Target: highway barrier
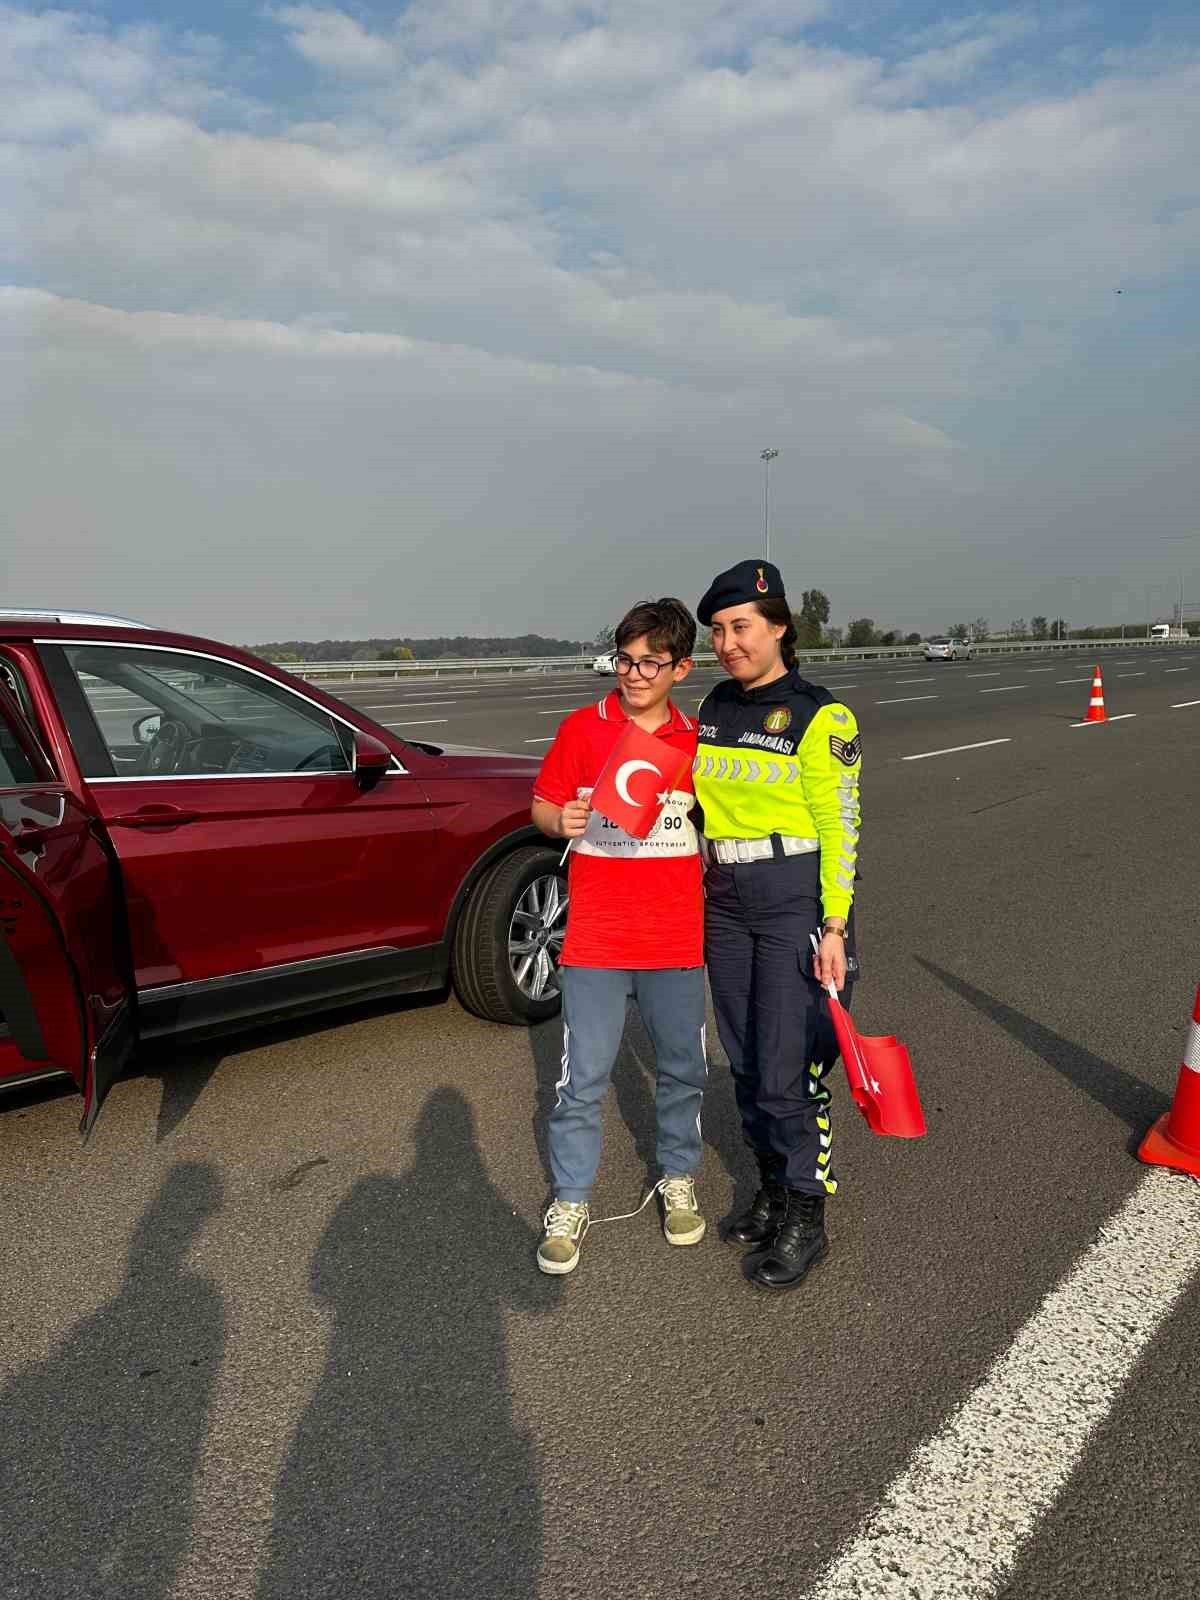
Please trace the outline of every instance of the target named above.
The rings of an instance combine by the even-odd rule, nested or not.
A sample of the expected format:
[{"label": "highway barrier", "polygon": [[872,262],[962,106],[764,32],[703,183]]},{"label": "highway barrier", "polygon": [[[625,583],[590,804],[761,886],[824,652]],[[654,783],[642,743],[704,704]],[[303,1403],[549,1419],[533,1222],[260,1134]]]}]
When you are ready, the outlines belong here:
[{"label": "highway barrier", "polygon": [[[474,677],[573,672],[591,673],[593,656],[462,658],[406,661],[290,662],[274,663],[298,677],[318,682],[324,679],[357,681],[372,679],[392,680],[413,676],[469,675]],[[975,656],[1041,653],[1090,654],[1099,648],[1154,649],[1170,650],[1200,644],[1200,639],[1170,640],[1116,637],[1102,640],[991,641],[972,644]],[[923,645],[884,647],[844,647],[797,652],[800,665],[923,659]],[[713,654],[697,654],[697,664],[715,665]]]}]

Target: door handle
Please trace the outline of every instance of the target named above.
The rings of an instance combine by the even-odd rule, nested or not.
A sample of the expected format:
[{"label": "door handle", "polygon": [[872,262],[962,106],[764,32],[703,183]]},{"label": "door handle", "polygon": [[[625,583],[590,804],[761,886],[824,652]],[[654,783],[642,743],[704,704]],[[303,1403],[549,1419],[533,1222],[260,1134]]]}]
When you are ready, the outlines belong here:
[{"label": "door handle", "polygon": [[199,820],[199,814],[183,810],[172,805],[158,804],[143,807],[135,811],[107,818],[107,825],[142,828],[179,826]]}]

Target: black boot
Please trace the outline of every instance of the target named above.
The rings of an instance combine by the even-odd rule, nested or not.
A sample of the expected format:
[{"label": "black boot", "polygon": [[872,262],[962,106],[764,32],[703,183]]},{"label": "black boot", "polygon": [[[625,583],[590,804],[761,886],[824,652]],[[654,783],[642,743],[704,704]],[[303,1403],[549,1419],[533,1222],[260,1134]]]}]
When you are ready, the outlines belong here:
[{"label": "black boot", "polygon": [[784,1218],[787,1192],[781,1180],[784,1162],[778,1155],[758,1153],[757,1157],[760,1174],[761,1185],[749,1207],[729,1220],[724,1235],[727,1242],[740,1246],[761,1245],[772,1239]]},{"label": "black boot", "polygon": [[828,1241],[824,1226],[824,1197],[794,1190],[786,1190],[785,1213],[772,1241],[767,1247],[755,1255],[747,1270],[752,1283],[767,1288],[781,1290],[798,1287],[808,1272],[828,1251]]}]

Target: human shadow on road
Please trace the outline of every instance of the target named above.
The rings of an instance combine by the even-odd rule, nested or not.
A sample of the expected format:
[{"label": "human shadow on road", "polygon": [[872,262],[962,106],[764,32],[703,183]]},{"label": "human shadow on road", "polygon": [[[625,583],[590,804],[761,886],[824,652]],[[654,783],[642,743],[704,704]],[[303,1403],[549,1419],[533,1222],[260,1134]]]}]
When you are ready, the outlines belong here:
[{"label": "human shadow on road", "polygon": [[1127,1070],[1105,1060],[948,971],[919,956],[918,964],[1036,1055],[1111,1114],[1124,1121],[1139,1140],[1147,1127],[1170,1107],[1169,1097]]},{"label": "human shadow on road", "polygon": [[125,1280],[116,1298],[77,1325],[51,1355],[12,1379],[0,1394],[0,1500],[6,1525],[0,1545],[0,1595],[43,1600],[162,1600],[172,1592],[191,1533],[195,1477],[226,1333],[222,1296],[212,1282],[186,1265],[186,1257],[206,1219],[218,1210],[223,1192],[216,1170],[203,1161],[174,1165],[134,1232]]},{"label": "human shadow on road", "polygon": [[508,1307],[539,1314],[555,1307],[560,1284],[538,1274],[534,1259],[537,1238],[490,1183],[477,1145],[470,1108],[458,1092],[444,1087],[428,1097],[417,1126],[415,1163],[402,1175],[371,1174],[358,1182],[334,1214],[312,1260],[311,1285],[334,1319],[325,1372],[295,1434],[276,1487],[273,1532],[258,1591],[259,1600],[443,1598],[525,1600],[535,1592],[542,1551],[542,1512],[536,1451],[514,1416],[508,1385],[503,1313]]}]

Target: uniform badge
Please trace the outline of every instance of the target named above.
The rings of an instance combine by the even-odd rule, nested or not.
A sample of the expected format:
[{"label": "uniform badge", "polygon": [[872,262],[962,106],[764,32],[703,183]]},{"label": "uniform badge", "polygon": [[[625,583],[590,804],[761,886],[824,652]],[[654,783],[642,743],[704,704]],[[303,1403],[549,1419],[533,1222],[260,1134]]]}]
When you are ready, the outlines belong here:
[{"label": "uniform badge", "polygon": [[861,736],[857,734],[851,740],[846,741],[835,735],[831,735],[829,740],[831,752],[840,762],[849,767],[858,763],[861,757]]},{"label": "uniform badge", "polygon": [[771,733],[780,733],[788,728],[792,720],[792,712],[785,707],[779,707],[768,714],[764,720],[763,725],[764,729]]},{"label": "uniform badge", "polygon": [[764,576],[764,570],[761,566],[757,568],[756,590],[761,594],[767,594],[769,591],[769,586]]}]

